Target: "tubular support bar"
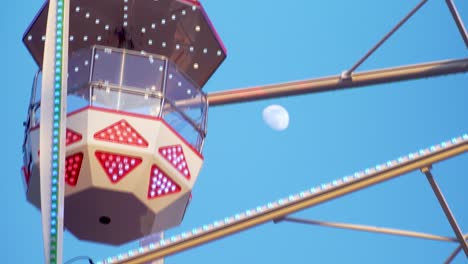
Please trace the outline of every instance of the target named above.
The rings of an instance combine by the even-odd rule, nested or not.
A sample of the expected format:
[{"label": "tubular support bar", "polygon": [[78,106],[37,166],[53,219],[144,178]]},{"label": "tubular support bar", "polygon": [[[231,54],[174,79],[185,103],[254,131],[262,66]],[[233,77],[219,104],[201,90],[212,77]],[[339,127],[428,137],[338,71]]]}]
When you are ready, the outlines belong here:
[{"label": "tubular support bar", "polygon": [[343,223],[330,222],[302,219],[290,217],[286,217],[277,222],[282,222],[282,221],[320,226],[336,228],[367,232],[377,233],[384,234],[424,239],[429,240],[433,240],[449,242],[458,242],[458,238],[440,236],[431,234],[412,231],[372,226]]},{"label": "tubular support bar", "polygon": [[210,106],[217,106],[221,105],[245,102],[289,96],[323,92],[360,87],[378,84],[401,81],[432,77],[450,74],[468,72],[468,58],[463,59],[439,61],[391,68],[354,73],[351,79],[342,80],[341,75],[327,77],[323,77],[314,79],[253,87],[208,93],[208,101]]},{"label": "tubular support bar", "polygon": [[99,264],[106,263],[121,264],[119,263],[139,264],[170,255],[216,240],[276,219],[280,219],[287,215],[365,188],[416,170],[461,154],[468,151],[468,134],[441,144],[400,158],[396,161],[390,161],[373,169],[369,169],[330,183],[300,193],[268,204],[225,219],[224,221],[217,221],[212,224],[206,225],[201,228],[196,228],[189,232],[174,236],[149,247],[131,251],[127,254],[109,258]]},{"label": "tubular support bar", "polygon": [[468,243],[466,242],[462,232],[453,214],[450,209],[446,200],[434,178],[429,167],[425,167],[420,170],[426,175],[426,176],[445,214],[461,246],[464,251],[466,256],[468,257]]},{"label": "tubular support bar", "polygon": [[468,49],[468,34],[466,30],[463,22],[453,1],[454,0],[446,0],[447,5],[449,9],[456,24],[462,38],[463,39],[466,46]]},{"label": "tubular support bar", "polygon": [[382,39],[363,56],[357,63],[352,66],[350,70],[346,71],[344,77],[351,77],[351,74],[369,57],[389,38],[405,23],[427,2],[427,0],[422,0],[419,4],[410,11],[400,22],[385,35]]}]

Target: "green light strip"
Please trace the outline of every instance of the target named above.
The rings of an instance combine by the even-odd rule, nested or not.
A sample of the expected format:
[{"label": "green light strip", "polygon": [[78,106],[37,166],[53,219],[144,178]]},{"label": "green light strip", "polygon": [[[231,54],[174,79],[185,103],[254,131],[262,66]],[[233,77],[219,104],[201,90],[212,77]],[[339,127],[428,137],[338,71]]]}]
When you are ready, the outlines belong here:
[{"label": "green light strip", "polygon": [[61,105],[62,83],[62,73],[63,37],[64,4],[64,0],[57,0],[56,13],[56,28],[55,51],[55,65],[54,84],[53,121],[52,144],[52,167],[51,190],[50,232],[50,247],[49,264],[57,264],[58,254],[58,209],[59,207],[58,200],[60,188],[59,181],[60,161],[60,145],[61,123]]}]

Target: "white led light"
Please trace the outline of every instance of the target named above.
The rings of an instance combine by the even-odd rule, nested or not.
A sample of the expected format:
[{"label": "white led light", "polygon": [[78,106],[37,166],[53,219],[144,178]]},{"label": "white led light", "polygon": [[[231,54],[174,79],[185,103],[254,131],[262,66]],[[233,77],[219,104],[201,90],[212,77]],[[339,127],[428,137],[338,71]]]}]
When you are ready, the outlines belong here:
[{"label": "white led light", "polygon": [[124,21],[123,24],[124,28],[125,27],[128,25],[127,21]]},{"label": "white led light", "polygon": [[169,79],[172,79],[173,77],[173,75],[171,74],[169,74]]},{"label": "white led light", "polygon": [[75,67],[74,70],[76,72],[80,71],[79,70],[79,67]]},{"label": "white led light", "polygon": [[126,13],[124,13],[123,18],[126,19],[128,18],[128,14]]},{"label": "white led light", "polygon": [[156,24],[154,23],[152,23],[151,26],[152,29],[155,29],[156,28]]},{"label": "white led light", "polygon": [[75,12],[79,12],[80,11],[80,7],[78,5],[75,9]]},{"label": "white led light", "polygon": [[180,49],[180,45],[178,44],[176,44],[176,49],[179,50]]},{"label": "white led light", "polygon": [[199,67],[198,63],[194,63],[193,66],[194,69],[198,69]]},{"label": "white led light", "polygon": [[162,47],[166,47],[166,42],[162,42]]},{"label": "white led light", "polygon": [[97,36],[97,41],[101,41],[102,37],[101,36]]},{"label": "white led light", "polygon": [[32,35],[29,35],[28,38],[29,41],[33,40],[32,39]]},{"label": "white led light", "polygon": [[176,15],[174,13],[171,17],[172,20],[175,20],[176,19]]},{"label": "white led light", "polygon": [[85,66],[88,66],[89,62],[88,60],[85,60],[84,63]]},{"label": "white led light", "polygon": [[95,21],[95,24],[99,24],[100,22],[99,18],[98,20],[97,18]]},{"label": "white led light", "polygon": [[194,47],[192,46],[189,47],[190,52],[193,52],[194,51]]},{"label": "white led light", "polygon": [[105,25],[105,30],[109,30],[109,25]]},{"label": "white led light", "polygon": [[148,44],[151,45],[152,45],[153,41],[150,39],[149,41],[148,39]]},{"label": "white led light", "polygon": [[44,34],[42,37],[42,41],[45,41],[46,37]]},{"label": "white led light", "polygon": [[129,10],[128,9],[128,6],[126,4],[123,9],[125,11]]},{"label": "white led light", "polygon": [[191,90],[189,88],[187,91],[187,94],[191,94]]},{"label": "white led light", "polygon": [[200,27],[198,24],[195,28],[195,31],[199,32],[200,31]]},{"label": "white led light", "polygon": [[90,17],[90,13],[88,11],[85,15],[86,18],[89,18]]},{"label": "white led light", "polygon": [[217,53],[218,56],[221,56],[222,53],[221,50],[218,50]]},{"label": "white led light", "polygon": [[165,18],[164,20],[163,18],[161,21],[161,24],[165,24],[166,22]]},{"label": "white led light", "polygon": [[207,52],[207,48],[204,48],[203,51],[204,54],[208,53]]},{"label": "white led light", "polygon": [[160,66],[159,69],[160,72],[164,71],[163,70],[163,66]]},{"label": "white led light", "polygon": [[142,33],[145,33],[146,31],[147,30],[143,27],[141,30]]},{"label": "white led light", "polygon": [[87,41],[88,40],[88,36],[85,35],[83,38],[83,41]]},{"label": "white led light", "polygon": [[192,10],[195,11],[196,11],[197,7],[196,6],[192,6]]},{"label": "white led light", "polygon": [[180,88],[182,84],[179,80],[178,85]]}]

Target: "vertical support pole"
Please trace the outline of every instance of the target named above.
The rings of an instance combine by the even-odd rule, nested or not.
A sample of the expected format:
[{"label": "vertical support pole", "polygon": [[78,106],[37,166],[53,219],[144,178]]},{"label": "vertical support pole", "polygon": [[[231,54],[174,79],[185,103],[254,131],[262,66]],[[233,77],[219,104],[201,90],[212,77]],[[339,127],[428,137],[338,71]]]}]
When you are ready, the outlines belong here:
[{"label": "vertical support pole", "polygon": [[41,98],[40,139],[40,173],[41,207],[45,259],[45,263],[53,264],[62,263],[63,226],[64,206],[64,179],[66,112],[68,57],[69,1],[63,0],[50,0],[49,4],[45,44],[44,48],[43,71]]},{"label": "vertical support pole", "polygon": [[451,226],[461,246],[464,251],[466,256],[468,257],[468,245],[459,226],[444,197],[431,172],[431,167],[425,167],[421,169],[421,172],[425,174],[438,200]]}]

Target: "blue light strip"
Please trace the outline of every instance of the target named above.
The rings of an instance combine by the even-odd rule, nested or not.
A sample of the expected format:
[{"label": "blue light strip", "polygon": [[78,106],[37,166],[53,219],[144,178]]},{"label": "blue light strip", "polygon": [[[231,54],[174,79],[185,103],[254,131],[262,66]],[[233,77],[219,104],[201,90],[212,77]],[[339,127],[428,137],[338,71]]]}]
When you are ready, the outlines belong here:
[{"label": "blue light strip", "polygon": [[50,219],[50,248],[49,263],[53,264],[57,264],[59,251],[58,253],[58,227],[58,214],[59,204],[58,200],[60,188],[59,187],[59,171],[61,161],[60,156],[61,115],[62,101],[61,103],[62,89],[62,77],[63,38],[64,0],[57,0],[56,13],[55,57],[54,58],[55,63],[54,80],[53,115],[52,146],[52,161],[51,194],[50,200],[51,204]]},{"label": "blue light strip", "polygon": [[390,170],[400,165],[422,157],[431,155],[439,151],[459,145],[468,143],[468,134],[464,134],[463,136],[455,138],[416,152],[407,155],[375,166],[331,182],[320,185],[299,193],[290,195],[285,198],[280,199],[261,206],[256,207],[234,215],[197,228],[194,228],[190,231],[184,232],[166,239],[161,240],[157,243],[152,243],[148,246],[138,248],[119,255],[114,257],[110,257],[105,260],[97,262],[96,264],[103,264],[120,263],[136,256],[170,246],[173,244],[178,243],[196,236],[200,236],[204,233],[210,232],[249,218],[254,217],[259,214],[284,206],[302,199],[305,199],[313,195],[318,195],[322,192],[327,191],[366,177],[370,177],[385,170]]}]

